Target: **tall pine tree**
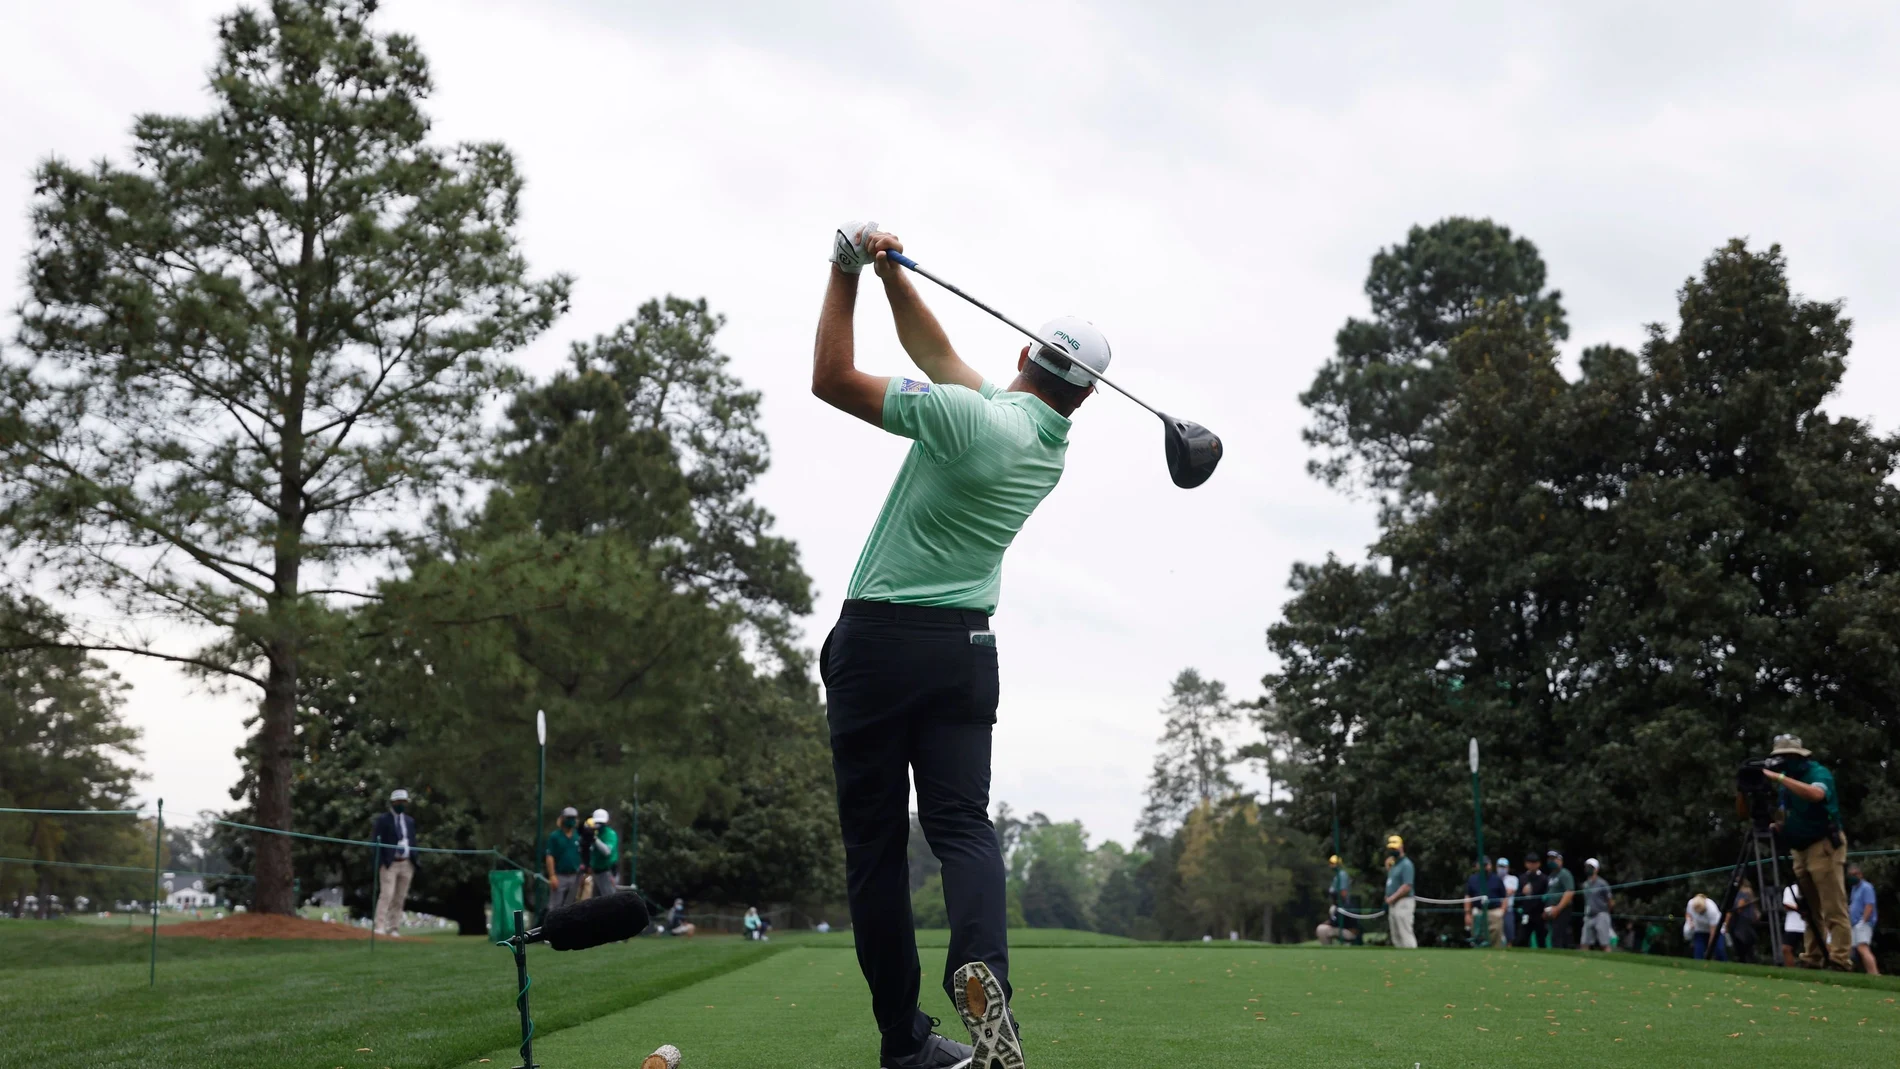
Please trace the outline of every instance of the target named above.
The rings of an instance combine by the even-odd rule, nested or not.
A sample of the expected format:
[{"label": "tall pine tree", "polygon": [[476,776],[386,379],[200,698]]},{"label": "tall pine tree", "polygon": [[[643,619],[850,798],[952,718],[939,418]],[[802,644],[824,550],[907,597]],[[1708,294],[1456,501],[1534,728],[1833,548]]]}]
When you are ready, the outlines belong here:
[{"label": "tall pine tree", "polygon": [[[305,652],[330,619],[330,599],[366,595],[365,564],[410,542],[401,518],[460,479],[480,438],[481,407],[513,377],[504,357],[543,331],[566,303],[565,279],[532,280],[513,240],[521,185],[512,157],[500,144],[431,145],[423,105],[432,87],[426,62],[410,38],[372,32],[373,0],[274,0],[264,12],[245,8],[220,20],[209,115],[139,117],[130,166],[45,163],[38,173],[20,338],[32,359],[11,369],[0,419],[0,526],[73,589],[106,596],[127,618],[161,619],[213,637],[193,651],[160,646],[130,632],[67,634],[62,645],[157,655],[261,694],[256,732],[248,752],[256,820],[270,828],[290,827],[294,725]],[[256,907],[281,913],[293,908],[290,843],[279,835],[256,840]]]}]

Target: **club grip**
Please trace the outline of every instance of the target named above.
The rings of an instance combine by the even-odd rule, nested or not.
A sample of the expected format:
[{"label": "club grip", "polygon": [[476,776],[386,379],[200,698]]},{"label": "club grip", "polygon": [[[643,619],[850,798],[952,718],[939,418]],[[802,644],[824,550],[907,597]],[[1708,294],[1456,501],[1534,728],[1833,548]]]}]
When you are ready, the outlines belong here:
[{"label": "club grip", "polygon": [[912,259],[901,252],[886,249],[885,254],[888,261],[913,270],[917,269],[917,263]]}]

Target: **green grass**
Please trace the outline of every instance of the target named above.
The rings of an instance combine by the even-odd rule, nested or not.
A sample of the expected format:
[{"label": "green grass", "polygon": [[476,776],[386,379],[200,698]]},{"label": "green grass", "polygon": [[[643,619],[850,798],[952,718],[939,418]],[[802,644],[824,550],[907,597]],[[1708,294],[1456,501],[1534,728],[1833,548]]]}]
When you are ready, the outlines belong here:
[{"label": "green grass", "polygon": [[[1280,1064],[1306,1066],[1664,1066],[1718,1064],[1895,1064],[1900,1046],[1900,981],[1623,955],[1137,943],[1081,933],[1042,930],[1014,933],[1015,980],[1032,1069],[1093,1069],[1156,1062],[1202,1069]],[[161,940],[158,989],[148,990],[141,934],[79,924],[0,922],[0,1067],[112,1069],[230,1066],[246,1069],[501,1069],[516,1064],[512,961],[481,939],[408,940],[400,943],[312,942]],[[875,1036],[849,933],[785,933],[764,946],[726,937],[645,940],[576,954],[531,950],[537,1059],[550,1069],[625,1069],[663,1041],[681,1046],[689,1069],[875,1065]],[[951,1016],[939,989],[945,934],[925,932],[925,1009]]]},{"label": "green grass", "polygon": [[[0,927],[0,956],[10,971],[0,973],[0,1065],[97,1069],[164,1069],[203,1066],[428,1069],[467,1061],[518,1036],[513,965],[509,954],[479,938],[381,941],[372,955],[365,942],[160,940],[157,988],[148,988],[144,942],[128,948],[122,934],[74,925],[22,923]],[[591,1020],[771,956],[775,949],[731,938],[686,941],[644,940],[573,954],[531,950],[535,1018],[546,1032]]]},{"label": "green grass", "polygon": [[[1062,929],[1024,929],[1010,929],[1008,935],[1010,946],[1020,948],[1043,947],[1084,947],[1153,946],[1123,937],[1090,932]],[[800,930],[771,935],[772,945],[850,948],[854,946],[853,934],[848,931],[822,934]],[[948,947],[949,933],[948,929],[919,929],[916,934],[919,948],[943,949]]]},{"label": "green grass", "polygon": [[[1717,971],[1656,969],[1636,960],[1556,954],[1225,947],[1032,948],[1013,955],[1019,1012],[1033,1069],[1091,1069],[1156,1063],[1214,1069],[1275,1065],[1322,1066],[1666,1066],[1720,1064],[1893,1064],[1900,1047],[1900,1006],[1891,992],[1805,983],[1793,975],[1755,977]],[[867,997],[850,950],[797,946],[773,958],[593,1022],[544,1036],[536,1045],[537,1060],[561,1069],[622,1069],[662,1042],[680,1046],[691,1069],[749,1069],[772,1065],[870,1066],[876,1053]],[[942,956],[926,953],[926,1011],[948,1014],[947,1002],[930,980],[941,974]],[[490,1066],[512,1065],[513,1045],[489,1052]]]}]

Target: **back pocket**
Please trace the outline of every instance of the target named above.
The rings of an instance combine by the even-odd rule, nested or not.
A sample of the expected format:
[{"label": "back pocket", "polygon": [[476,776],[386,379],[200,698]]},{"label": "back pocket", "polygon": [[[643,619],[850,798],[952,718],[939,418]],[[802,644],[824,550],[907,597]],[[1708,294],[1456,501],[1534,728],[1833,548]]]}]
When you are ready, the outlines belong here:
[{"label": "back pocket", "polygon": [[998,653],[993,632],[972,632],[968,652],[970,669],[969,714],[972,722],[996,723],[1000,694]]}]

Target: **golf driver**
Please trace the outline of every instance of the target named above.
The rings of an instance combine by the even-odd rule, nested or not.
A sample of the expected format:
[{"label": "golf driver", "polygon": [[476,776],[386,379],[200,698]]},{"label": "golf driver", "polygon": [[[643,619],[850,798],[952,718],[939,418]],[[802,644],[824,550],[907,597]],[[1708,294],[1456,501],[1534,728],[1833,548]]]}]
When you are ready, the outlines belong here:
[{"label": "golf driver", "polygon": [[[1167,467],[1175,485],[1189,489],[1200,486],[1210,477],[1222,456],[1223,448],[1219,437],[1201,425],[1173,417],[1154,408],[1093,369],[1087,369],[1092,376],[1158,417],[1164,425],[1164,443]],[[1036,342],[1041,348],[1041,355],[1066,363],[1070,359],[1046,340],[944,279],[919,266],[915,260],[902,253],[888,250],[884,253],[888,260],[926,278],[959,296]]]}]

